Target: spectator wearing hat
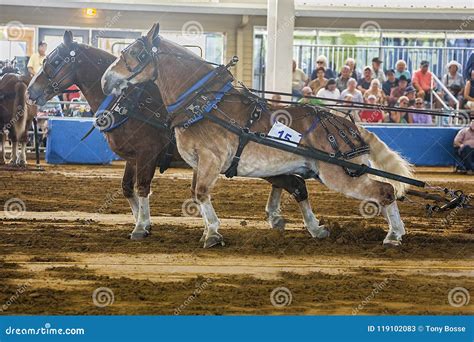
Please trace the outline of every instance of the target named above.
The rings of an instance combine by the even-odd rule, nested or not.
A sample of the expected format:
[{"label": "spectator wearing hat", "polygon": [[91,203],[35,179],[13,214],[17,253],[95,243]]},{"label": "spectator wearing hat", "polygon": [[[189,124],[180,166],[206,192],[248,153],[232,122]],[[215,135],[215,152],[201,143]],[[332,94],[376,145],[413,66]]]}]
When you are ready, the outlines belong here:
[{"label": "spectator wearing hat", "polygon": [[386,77],[381,66],[381,64],[384,62],[378,57],[376,57],[372,59],[372,68],[371,66],[372,72],[372,77],[379,80],[380,84],[382,84],[386,81]]},{"label": "spectator wearing hat", "polygon": [[352,102],[357,102],[362,103],[363,101],[363,96],[361,92],[357,88],[356,90],[357,85],[357,81],[353,78],[350,78],[348,82],[347,83],[347,88],[342,91],[341,95],[341,99],[345,99],[347,95],[351,95],[352,99]]},{"label": "spectator wearing hat", "polygon": [[368,90],[364,93],[364,99],[367,103],[368,97],[372,95],[376,97],[376,99],[375,104],[384,105],[386,104],[386,97],[382,89],[381,90],[380,81],[377,79],[373,79],[370,84],[370,86]]},{"label": "spectator wearing hat", "polygon": [[38,73],[41,68],[46,57],[47,45],[48,44],[44,41],[40,41],[38,45],[38,52],[33,53],[30,57],[27,66],[29,73],[33,76],[37,73]]},{"label": "spectator wearing hat", "polygon": [[409,102],[408,106],[410,107],[415,105],[416,93],[416,91],[414,87],[410,85],[405,89],[404,96],[406,96],[409,100]]},{"label": "spectator wearing hat", "polygon": [[304,86],[306,83],[308,78],[304,71],[298,68],[297,69],[296,61],[293,60],[292,69],[292,93],[294,97],[298,97],[298,98],[302,96],[302,92],[301,91]]},{"label": "spectator wearing hat", "polygon": [[[333,100],[339,100],[340,98],[340,93],[336,86],[336,81],[333,79],[329,79],[325,87],[320,89],[317,94],[317,97]],[[334,101],[325,101],[325,103],[330,104],[334,104]]]},{"label": "spectator wearing hat", "polygon": [[400,97],[403,96],[408,85],[408,81],[406,77],[402,74],[398,80],[398,86],[392,89],[390,94],[389,101],[388,101],[390,106],[394,106],[397,102]]},{"label": "spectator wearing hat", "polygon": [[[369,109],[363,109],[359,114],[360,119],[362,122],[375,123],[380,123],[384,121],[384,117],[383,113],[380,109],[376,108],[373,108]],[[377,97],[374,95],[369,95],[367,98],[367,103],[372,105],[376,105]]]},{"label": "spectator wearing hat", "polygon": [[407,65],[405,61],[401,59],[397,61],[395,67],[395,76],[397,80],[399,80],[401,76],[405,76],[409,83],[411,79],[411,75],[407,68]]},{"label": "spectator wearing hat", "polygon": [[[454,145],[456,152],[460,157],[465,168],[468,174],[472,175],[474,170],[474,120],[471,120],[470,125],[460,130],[457,134],[454,140]],[[471,75],[474,73],[474,69],[471,73]]]},{"label": "spectator wearing hat", "polygon": [[456,104],[453,98],[453,97],[458,100],[461,104],[463,101],[463,90],[465,86],[465,82],[463,77],[460,71],[461,67],[459,63],[453,60],[448,63],[446,67],[447,71],[445,75],[443,75],[442,80],[443,84],[453,96],[452,97],[447,94],[443,90],[439,91],[440,96],[444,98],[445,102],[447,102],[450,107],[455,108]]},{"label": "spectator wearing hat", "polygon": [[345,65],[349,66],[350,70],[350,76],[358,81],[361,77],[361,74],[357,71],[355,59],[353,58],[347,58],[346,61]]},{"label": "spectator wearing hat", "polygon": [[390,96],[390,95],[392,88],[393,88],[397,87],[398,83],[398,81],[395,76],[395,71],[392,69],[390,69],[386,71],[386,76],[387,80],[382,84],[382,88],[386,96]]},{"label": "spectator wearing hat", "polygon": [[316,94],[319,90],[325,86],[328,80],[325,77],[325,69],[322,67],[318,67],[316,70],[317,77],[311,81],[309,82],[308,86],[311,88],[313,93]]},{"label": "spectator wearing hat", "polygon": [[311,76],[311,80],[313,80],[317,78],[318,68],[322,67],[324,70],[324,78],[328,79],[331,78],[335,78],[336,76],[334,71],[328,66],[328,62],[327,58],[323,55],[321,55],[317,57],[315,64],[315,68],[312,72]]},{"label": "spectator wearing hat", "polygon": [[339,77],[337,77],[336,82],[336,86],[340,92],[341,92],[347,88],[348,82],[351,77],[351,71],[349,66],[345,65],[341,68],[341,71]]},{"label": "spectator wearing hat", "polygon": [[358,81],[358,85],[357,89],[359,89],[362,93],[363,94],[369,89],[372,79],[372,68],[371,70],[370,66],[366,66],[363,71],[363,77]]},{"label": "spectator wearing hat", "polygon": [[464,100],[466,101],[465,108],[467,109],[474,110],[474,70],[472,70],[470,76],[470,78],[466,83],[464,90]]},{"label": "spectator wearing hat", "polygon": [[423,60],[420,64],[420,69],[414,72],[412,79],[413,86],[414,86],[417,92],[417,97],[422,97],[428,102],[432,86],[432,75],[429,69],[429,61]]},{"label": "spectator wearing hat", "polygon": [[[410,112],[408,118],[409,123],[418,124],[429,124],[429,125],[433,124],[432,117],[431,115],[415,112],[411,113]],[[424,102],[423,98],[416,98],[415,100],[415,104],[414,108],[418,110],[422,110],[426,108],[424,106]]]}]

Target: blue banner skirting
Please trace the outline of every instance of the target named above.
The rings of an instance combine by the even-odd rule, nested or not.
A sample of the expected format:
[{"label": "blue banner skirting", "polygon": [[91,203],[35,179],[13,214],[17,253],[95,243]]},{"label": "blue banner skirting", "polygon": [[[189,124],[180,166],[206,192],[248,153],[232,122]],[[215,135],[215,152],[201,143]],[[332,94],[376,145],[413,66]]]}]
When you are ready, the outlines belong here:
[{"label": "blue banner skirting", "polygon": [[237,342],[302,342],[307,341],[340,342],[391,342],[420,342],[424,341],[435,342],[472,342],[474,317],[470,316],[126,316],[26,316],[8,317],[0,317],[0,342],[17,341],[112,341],[117,342],[121,341],[192,342],[222,342],[226,341]]}]

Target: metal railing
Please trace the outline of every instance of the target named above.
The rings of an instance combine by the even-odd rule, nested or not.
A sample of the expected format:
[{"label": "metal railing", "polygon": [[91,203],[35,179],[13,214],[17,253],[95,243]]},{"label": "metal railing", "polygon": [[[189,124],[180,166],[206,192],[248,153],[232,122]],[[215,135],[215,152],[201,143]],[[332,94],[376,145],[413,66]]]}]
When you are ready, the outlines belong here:
[{"label": "metal railing", "polygon": [[419,68],[419,65],[422,60],[428,60],[430,63],[430,70],[436,75],[440,77],[446,72],[446,66],[449,61],[454,60],[464,66],[470,55],[474,50],[472,47],[437,47],[415,46],[395,46],[373,45],[294,45],[294,56],[299,66],[309,75],[315,67],[316,58],[320,55],[326,56],[329,62],[329,67],[338,72],[345,63],[346,59],[350,57],[356,60],[357,68],[361,71],[365,65],[371,65],[372,58],[379,57],[383,62],[384,69],[388,69],[395,68],[396,61],[403,59],[407,64],[407,68],[411,73]]}]

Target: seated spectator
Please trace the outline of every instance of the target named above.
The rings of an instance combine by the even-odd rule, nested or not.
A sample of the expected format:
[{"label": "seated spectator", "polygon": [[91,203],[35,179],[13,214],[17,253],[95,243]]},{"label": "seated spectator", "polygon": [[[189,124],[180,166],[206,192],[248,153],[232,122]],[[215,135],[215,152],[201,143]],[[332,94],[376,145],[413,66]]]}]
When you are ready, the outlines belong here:
[{"label": "seated spectator", "polygon": [[341,68],[341,71],[339,76],[336,80],[336,86],[340,92],[341,92],[347,88],[347,85],[348,81],[351,77],[350,78],[351,71],[349,66],[345,65]]},{"label": "seated spectator", "polygon": [[361,77],[361,74],[357,71],[356,64],[355,60],[352,58],[347,58],[345,63],[350,69],[350,76],[358,81]]},{"label": "seated spectator", "polygon": [[354,78],[350,78],[348,82],[347,83],[347,88],[341,92],[341,99],[345,99],[346,95],[351,95],[352,99],[350,100],[353,102],[363,103],[363,96],[361,92],[357,88],[356,90],[357,82]]},{"label": "seated spectator", "polygon": [[405,77],[409,83],[411,79],[412,78],[410,73],[407,69],[407,65],[405,61],[403,60],[398,60],[395,67],[395,76],[397,80],[399,80],[401,76],[405,76]]},{"label": "seated spectator", "polygon": [[[456,152],[460,157],[464,167],[468,174],[472,175],[474,171],[474,120],[471,120],[470,125],[460,130],[457,134],[454,140],[454,145]],[[474,73],[474,69],[473,71],[470,73]]]},{"label": "seated spectator", "polygon": [[323,104],[323,101],[319,99],[311,98],[306,97],[309,96],[314,96],[314,95],[311,88],[308,86],[307,86],[303,88],[302,91],[303,96],[298,102],[302,104],[316,105],[318,106]]},{"label": "seated spectator", "polygon": [[269,102],[269,105],[270,109],[275,110],[282,108],[286,106],[284,103],[278,101],[282,101],[282,99],[281,95],[277,94],[274,94]]},{"label": "seated spectator", "polygon": [[[429,124],[429,125],[433,124],[432,116],[427,114],[419,113],[414,112],[416,113],[409,113],[409,123],[418,124]],[[424,101],[423,98],[416,98],[415,103],[415,108],[419,110],[421,110],[425,109],[424,105]]]},{"label": "seated spectator", "polygon": [[376,57],[372,59],[372,68],[371,66],[372,74],[373,78],[379,80],[380,84],[382,84],[386,81],[386,77],[381,66],[381,64],[384,62],[378,57]]},{"label": "seated spectator", "polygon": [[464,90],[464,101],[466,101],[465,108],[467,109],[474,110],[474,70],[472,70],[471,73],[470,78],[466,83]]},{"label": "seated spectator", "polygon": [[406,77],[402,74],[398,80],[398,86],[394,88],[392,88],[389,99],[389,106],[394,106],[398,101],[401,96],[403,96],[408,85],[408,81]]},{"label": "seated spectator", "polygon": [[320,55],[316,60],[316,66],[311,75],[311,80],[313,80],[317,78],[317,72],[318,68],[323,67],[324,69],[324,78],[328,79],[336,77],[335,72],[328,66],[328,62],[327,58],[323,55]]},{"label": "seated spectator", "polygon": [[410,85],[405,89],[404,95],[409,99],[409,101],[408,106],[411,107],[411,106],[415,106],[416,92],[415,88]]},{"label": "seated spectator", "polygon": [[420,69],[414,72],[412,79],[413,85],[417,91],[417,97],[421,97],[425,99],[425,101],[430,101],[430,94],[432,86],[432,75],[429,69],[429,61],[423,60],[420,64]]},{"label": "seated spectator", "polygon": [[318,67],[316,70],[317,77],[311,81],[309,82],[308,86],[311,88],[313,93],[316,94],[322,88],[326,85],[327,81],[325,77],[325,69],[322,67]]},{"label": "seated spectator", "polygon": [[[360,119],[362,122],[375,123],[383,122],[384,118],[383,112],[379,109],[377,108],[367,109],[369,108],[361,110],[361,111],[359,115]],[[369,95],[367,98],[367,103],[374,105],[376,104],[377,98],[375,95]]]},{"label": "seated spectator", "polygon": [[[333,100],[339,100],[340,98],[340,93],[336,86],[336,81],[333,79],[329,79],[325,87],[320,89],[317,94],[317,97]],[[325,103],[329,104],[333,104],[336,102],[334,101],[324,101]]]},{"label": "seated spectator", "polygon": [[292,71],[292,92],[293,96],[298,98],[302,96],[302,92],[301,91],[304,86],[306,83],[308,78],[304,71],[298,68],[297,69],[296,61],[293,60]]},{"label": "seated spectator", "polygon": [[[385,120],[391,123],[402,123],[406,124],[408,122],[407,119],[407,113],[403,111],[390,111],[390,112],[387,119]],[[408,108],[408,98],[405,96],[401,96],[398,100],[398,107],[403,108]]]},{"label": "seated spectator", "polygon": [[395,71],[392,69],[388,70],[387,70],[386,74],[387,80],[382,84],[382,88],[386,96],[390,96],[392,88],[393,88],[397,87],[398,83],[398,81],[395,76]]},{"label": "seated spectator", "polygon": [[463,75],[465,80],[467,81],[470,77],[471,73],[474,69],[474,52],[471,52],[471,53],[468,60],[464,66],[464,71]]},{"label": "seated spectator", "polygon": [[451,60],[447,65],[447,72],[442,78],[442,83],[448,88],[452,85],[457,85],[461,87],[459,88],[463,88],[465,84],[464,80],[460,72],[460,65],[457,61]]},{"label": "seated spectator", "polygon": [[[354,102],[354,98],[352,94],[346,93],[345,96],[340,95],[342,96],[341,97],[344,101],[344,105],[352,107],[352,102]],[[359,111],[358,109],[354,109],[350,108],[352,109],[347,110],[347,114],[352,116],[356,122],[360,122]],[[356,82],[353,78],[354,82],[355,84]]]},{"label": "seated spectator", "polygon": [[377,79],[373,79],[370,84],[370,86],[368,90],[364,93],[364,100],[368,101],[368,97],[372,95],[376,97],[376,99],[375,104],[384,105],[386,104],[386,97],[380,86],[380,81]]},{"label": "seated spectator", "polygon": [[362,93],[363,94],[369,89],[372,79],[372,71],[370,67],[368,66],[367,65],[364,69],[363,73],[364,73],[362,78],[359,79],[357,89],[359,89]]}]

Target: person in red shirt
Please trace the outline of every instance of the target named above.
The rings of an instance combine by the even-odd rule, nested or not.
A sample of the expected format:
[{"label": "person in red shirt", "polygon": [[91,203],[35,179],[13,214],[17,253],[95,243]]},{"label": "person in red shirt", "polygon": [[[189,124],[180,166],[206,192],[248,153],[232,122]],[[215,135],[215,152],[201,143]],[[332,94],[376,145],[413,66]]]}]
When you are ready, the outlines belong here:
[{"label": "person in red shirt", "polygon": [[425,101],[429,101],[430,94],[432,86],[432,75],[429,69],[429,62],[425,60],[420,63],[420,69],[414,72],[412,79],[413,86],[417,89],[417,97],[425,98]]},{"label": "person in red shirt", "polygon": [[[360,119],[362,122],[375,123],[383,122],[384,118],[384,116],[381,110],[375,108],[373,109],[366,109],[362,110],[359,114]],[[375,95],[369,95],[366,102],[372,105],[375,105],[377,99]]]}]

